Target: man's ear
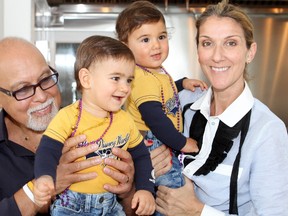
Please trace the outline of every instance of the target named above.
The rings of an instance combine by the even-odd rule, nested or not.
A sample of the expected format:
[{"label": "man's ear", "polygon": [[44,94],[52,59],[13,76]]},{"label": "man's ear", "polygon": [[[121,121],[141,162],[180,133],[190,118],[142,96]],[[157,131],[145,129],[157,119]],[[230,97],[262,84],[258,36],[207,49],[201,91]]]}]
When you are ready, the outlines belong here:
[{"label": "man's ear", "polygon": [[91,85],[90,74],[89,70],[85,68],[81,68],[78,74],[79,78],[82,88],[90,88]]}]

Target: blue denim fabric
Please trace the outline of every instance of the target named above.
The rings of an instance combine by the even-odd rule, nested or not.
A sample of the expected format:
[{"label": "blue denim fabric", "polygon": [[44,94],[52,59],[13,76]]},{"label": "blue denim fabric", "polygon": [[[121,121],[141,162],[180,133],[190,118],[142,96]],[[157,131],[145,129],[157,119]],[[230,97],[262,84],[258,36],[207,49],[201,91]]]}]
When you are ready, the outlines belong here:
[{"label": "blue denim fabric", "polygon": [[[155,186],[163,185],[166,186],[170,188],[178,188],[183,186],[184,184],[184,178],[182,174],[182,170],[181,165],[178,159],[175,155],[173,151],[172,152],[172,167],[170,171],[163,175],[156,178]],[[162,142],[157,139],[152,133],[151,131],[148,131],[145,136],[144,138],[147,140],[153,141],[153,145],[148,147],[149,151],[151,151],[156,148],[163,144],[162,143]]]},{"label": "blue denim fabric", "polygon": [[[172,152],[172,167],[170,171],[156,178],[155,184],[158,188],[159,185],[163,185],[168,187],[171,188],[178,188],[183,186],[184,184],[184,178],[182,174],[182,170],[180,162],[176,156],[175,155],[173,151]],[[143,137],[147,140],[153,141],[153,145],[148,147],[149,151],[151,151],[156,148],[164,144],[154,136],[151,131],[147,131],[146,135]]]},{"label": "blue denim fabric", "polygon": [[[178,188],[183,186],[185,182],[184,180],[184,176],[182,174],[182,168],[180,162],[176,156],[175,155],[173,151],[172,152],[172,167],[169,172],[156,178],[155,181],[155,186],[158,187],[159,185],[163,185],[168,187],[171,188]],[[154,136],[151,131],[147,131],[147,132],[144,137],[145,141],[146,140],[154,141],[152,145],[148,147],[149,151],[151,151],[156,148],[163,144],[163,143]],[[161,216],[162,214],[158,213],[160,212],[156,212],[152,215],[157,216]]]},{"label": "blue denim fabric", "polygon": [[[67,194],[63,198],[66,200],[61,200],[61,197],[57,198],[53,204],[51,205],[50,210],[52,216],[76,215],[87,216],[124,216],[126,215],[121,205],[116,201],[116,195],[111,193],[91,194],[86,194],[74,192],[70,190],[67,190]],[[63,205],[63,201],[67,203],[66,207]]]}]

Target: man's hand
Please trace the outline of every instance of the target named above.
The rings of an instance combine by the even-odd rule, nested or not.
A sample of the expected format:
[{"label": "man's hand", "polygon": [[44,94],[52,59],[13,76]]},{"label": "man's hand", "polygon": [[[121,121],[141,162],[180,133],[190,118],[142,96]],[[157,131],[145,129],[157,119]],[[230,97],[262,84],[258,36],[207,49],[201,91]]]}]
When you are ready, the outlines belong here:
[{"label": "man's hand", "polygon": [[[130,195],[134,179],[134,164],[131,156],[130,153],[122,149],[118,148],[113,148],[112,150],[113,154],[119,158],[120,160],[115,159],[111,158],[105,158],[104,163],[109,166],[106,166],[105,165],[104,171],[107,175],[112,177],[114,179],[119,183],[118,185],[114,185],[106,184],[104,186],[105,189],[112,193],[119,194],[117,195],[121,198],[125,198],[129,196]],[[108,167],[110,166],[113,168],[117,170],[118,171],[116,171]]]},{"label": "man's hand", "polygon": [[92,179],[97,177],[97,173],[93,172],[89,173],[77,173],[80,171],[99,164],[102,162],[102,158],[94,158],[87,160],[79,161],[75,162],[75,160],[86,155],[95,151],[98,149],[98,145],[89,145],[85,147],[77,148],[77,145],[82,142],[85,141],[86,137],[85,135],[81,135],[70,138],[65,141],[64,146],[57,170],[56,187],[56,194],[60,193],[72,184],[78,182]]},{"label": "man's hand", "polygon": [[172,167],[172,156],[169,148],[165,145],[160,145],[162,146],[158,147],[150,152],[150,156],[152,161],[152,165],[154,169],[155,178],[156,177],[160,176],[168,172]]},{"label": "man's hand", "polygon": [[[86,155],[95,151],[98,149],[97,145],[89,145],[85,147],[77,148],[77,145],[82,142],[85,141],[86,137],[85,135],[81,135],[74,137],[70,138],[65,142],[59,164],[57,168],[56,189],[56,194],[60,193],[64,190],[69,186],[74,183],[82,181],[90,180],[97,177],[97,173],[92,172],[90,173],[77,173],[80,171],[99,164],[103,163],[103,159],[98,157],[92,158],[88,160],[79,161],[75,162],[75,160]],[[118,157],[121,161],[115,159],[109,158],[104,159],[104,163],[116,169],[117,171],[112,169],[107,166],[104,168],[104,172],[118,182],[120,183],[116,186],[107,184],[103,187],[112,193],[118,194],[122,198],[127,197],[131,191],[134,178],[134,166],[133,161],[131,155],[127,151],[117,148],[113,148],[112,151],[114,155]]]}]

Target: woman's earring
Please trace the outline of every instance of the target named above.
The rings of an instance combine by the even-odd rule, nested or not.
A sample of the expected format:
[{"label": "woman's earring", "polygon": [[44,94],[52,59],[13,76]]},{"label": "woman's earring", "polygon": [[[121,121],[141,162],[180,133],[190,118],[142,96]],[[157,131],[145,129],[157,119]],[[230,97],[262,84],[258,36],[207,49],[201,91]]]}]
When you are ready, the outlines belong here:
[{"label": "woman's earring", "polygon": [[249,64],[250,62],[250,58],[247,58],[246,60],[246,64]]}]

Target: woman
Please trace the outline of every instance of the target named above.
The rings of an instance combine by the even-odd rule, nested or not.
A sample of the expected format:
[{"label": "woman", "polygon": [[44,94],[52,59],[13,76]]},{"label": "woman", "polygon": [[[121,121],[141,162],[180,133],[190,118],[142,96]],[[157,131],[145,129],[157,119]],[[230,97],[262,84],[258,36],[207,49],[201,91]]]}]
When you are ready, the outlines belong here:
[{"label": "woman", "polygon": [[[211,86],[201,98],[194,102],[185,115],[185,133],[198,141],[200,152],[196,155],[180,155],[181,160],[184,164],[183,172],[186,177],[186,184],[180,189],[170,189],[160,185],[157,194],[157,211],[167,215],[226,215],[230,214],[249,215],[287,215],[288,209],[288,177],[287,173],[288,167],[288,139],[285,124],[262,103],[253,97],[246,81],[246,67],[254,58],[257,47],[253,37],[253,26],[247,15],[239,8],[229,4],[227,0],[224,0],[216,5],[209,5],[196,22],[197,33],[196,38],[198,49],[199,62],[204,73],[210,82]],[[156,175],[164,172],[158,169],[166,165],[158,159],[164,155],[156,156],[162,151],[167,152],[163,147],[152,154],[154,168]]]}]

